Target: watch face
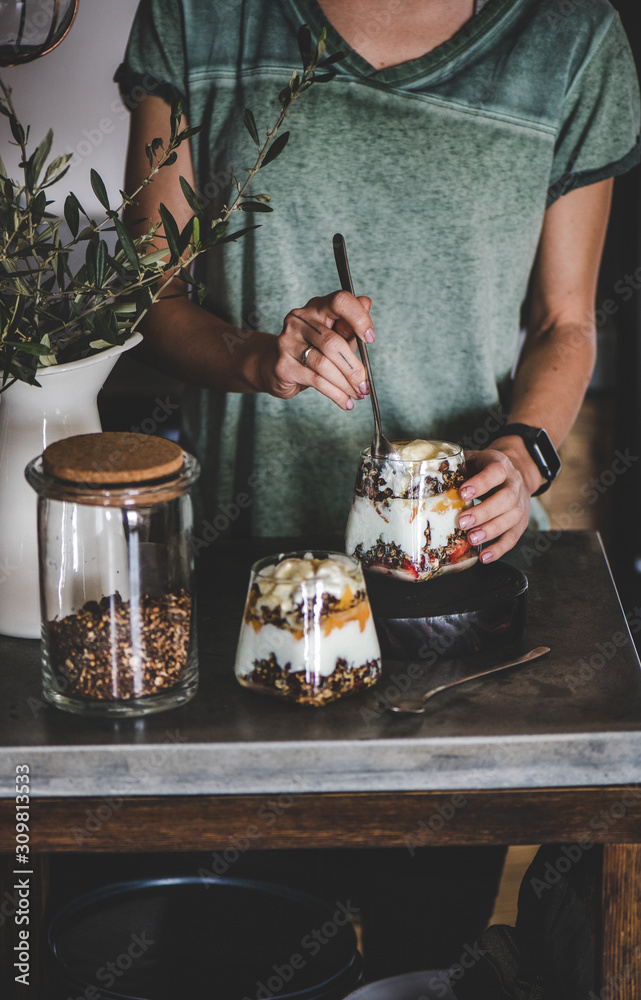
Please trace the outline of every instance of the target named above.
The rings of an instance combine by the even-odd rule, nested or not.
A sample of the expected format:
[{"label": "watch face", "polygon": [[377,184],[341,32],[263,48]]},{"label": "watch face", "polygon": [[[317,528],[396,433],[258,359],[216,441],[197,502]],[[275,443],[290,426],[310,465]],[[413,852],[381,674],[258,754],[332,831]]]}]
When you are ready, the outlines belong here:
[{"label": "watch face", "polygon": [[553,481],[556,477],[561,467],[561,462],[559,457],[546,432],[542,429],[538,429],[532,443],[539,460],[537,462],[541,472],[549,482]]}]

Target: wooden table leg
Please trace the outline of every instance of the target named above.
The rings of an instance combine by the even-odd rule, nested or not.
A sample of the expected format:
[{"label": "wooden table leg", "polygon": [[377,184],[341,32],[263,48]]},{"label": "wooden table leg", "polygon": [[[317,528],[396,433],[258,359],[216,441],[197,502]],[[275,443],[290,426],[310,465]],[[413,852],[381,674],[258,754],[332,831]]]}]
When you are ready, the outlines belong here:
[{"label": "wooden table leg", "polygon": [[601,992],[599,996],[605,1000],[616,997],[616,1000],[638,1000],[641,996],[641,844],[608,845],[603,846],[602,902],[602,932],[603,938]]}]

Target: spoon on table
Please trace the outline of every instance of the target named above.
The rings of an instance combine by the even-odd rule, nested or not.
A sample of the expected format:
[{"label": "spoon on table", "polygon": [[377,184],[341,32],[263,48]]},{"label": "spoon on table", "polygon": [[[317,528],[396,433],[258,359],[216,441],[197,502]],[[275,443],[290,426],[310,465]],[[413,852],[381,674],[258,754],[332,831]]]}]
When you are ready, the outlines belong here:
[{"label": "spoon on table", "polygon": [[[381,458],[388,457],[399,459],[400,455],[394,447],[382,433],[380,412],[366,344],[358,338],[358,346],[361,358],[367,373],[367,378],[370,389],[370,397],[374,416],[375,430],[371,448],[371,453],[373,457]],[[354,294],[354,290],[347,258],[345,243],[342,234],[338,233],[333,236],[333,248],[338,273],[342,289]]]},{"label": "spoon on table", "polygon": [[542,646],[533,649],[524,655],[484,671],[464,677],[437,687],[416,699],[402,701],[395,705],[389,706],[392,711],[400,713],[408,713],[419,714],[423,712],[427,701],[440,692],[456,686],[509,668],[514,666],[535,660],[545,655],[550,651],[550,647]]}]

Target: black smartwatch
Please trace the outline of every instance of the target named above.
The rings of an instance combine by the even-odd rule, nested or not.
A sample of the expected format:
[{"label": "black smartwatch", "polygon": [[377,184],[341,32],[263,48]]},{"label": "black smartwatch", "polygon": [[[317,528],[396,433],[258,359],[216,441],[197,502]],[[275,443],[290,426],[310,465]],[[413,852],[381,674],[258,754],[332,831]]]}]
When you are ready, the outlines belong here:
[{"label": "black smartwatch", "polygon": [[521,437],[525,444],[528,452],[546,481],[531,495],[537,496],[545,492],[556,478],[561,468],[561,460],[545,430],[520,423],[506,424],[492,435],[489,444],[498,438],[511,435]]}]

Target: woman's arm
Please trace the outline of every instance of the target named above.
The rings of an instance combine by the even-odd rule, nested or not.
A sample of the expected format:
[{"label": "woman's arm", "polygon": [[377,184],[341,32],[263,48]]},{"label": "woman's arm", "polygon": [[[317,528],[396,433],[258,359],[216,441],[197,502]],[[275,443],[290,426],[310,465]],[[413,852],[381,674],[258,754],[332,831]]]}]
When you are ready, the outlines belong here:
[{"label": "woman's arm", "polygon": [[[362,399],[368,391],[364,367],[354,353],[355,335],[370,343],[375,338],[369,312],[371,300],[339,292],[310,300],[304,307],[292,309],[285,318],[281,336],[261,331],[244,331],[240,339],[238,329],[188,299],[186,284],[176,279],[167,284],[164,296],[154,304],[139,326],[145,338],[140,353],[151,364],[188,382],[235,392],[265,392],[287,399],[312,386],[345,409],[353,408],[353,399]],[[196,189],[189,142],[184,142],[177,150],[177,161],[157,172],[153,182],[142,189],[135,205],[129,206],[125,218],[159,221],[159,203],[164,203],[182,230],[192,213],[183,196],[179,181],[180,174]],[[169,107],[161,98],[149,96],[132,112],[125,190],[135,190],[149,170],[145,144],[157,136],[167,139],[169,131]],[[303,354],[309,346],[314,348],[303,365]],[[140,224],[140,232],[145,232],[149,223]]]},{"label": "woman's arm", "polygon": [[[508,423],[521,423],[544,428],[557,448],[573,425],[589,383],[596,356],[596,332],[594,310],[597,281],[610,206],[612,179],[569,192],[557,200],[546,212],[533,275],[532,304],[526,339],[515,377]],[[497,491],[460,516],[459,523],[473,543],[492,542],[481,554],[482,561],[494,560],[513,547],[527,526],[531,495],[544,481],[519,436],[500,437],[485,451],[467,453],[474,474],[463,487],[465,499],[486,496],[491,489]]]}]

